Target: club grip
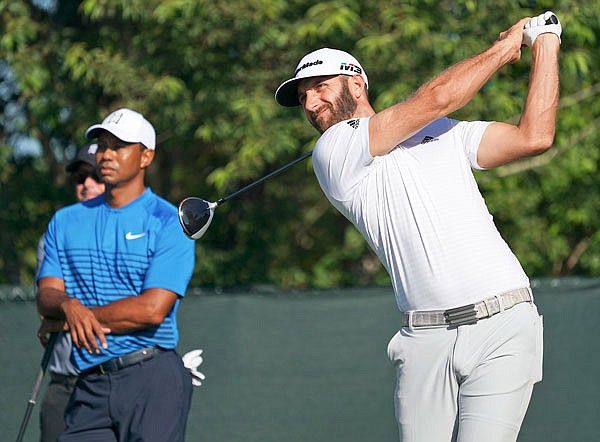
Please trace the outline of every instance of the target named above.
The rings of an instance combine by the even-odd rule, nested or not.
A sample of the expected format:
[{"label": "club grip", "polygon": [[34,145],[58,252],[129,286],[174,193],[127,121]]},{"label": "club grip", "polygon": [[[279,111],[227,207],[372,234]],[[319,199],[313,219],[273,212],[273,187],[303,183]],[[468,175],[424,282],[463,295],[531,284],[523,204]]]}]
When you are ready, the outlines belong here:
[{"label": "club grip", "polygon": [[546,18],[545,25],[558,24],[558,19],[556,15],[552,14],[547,20]]}]

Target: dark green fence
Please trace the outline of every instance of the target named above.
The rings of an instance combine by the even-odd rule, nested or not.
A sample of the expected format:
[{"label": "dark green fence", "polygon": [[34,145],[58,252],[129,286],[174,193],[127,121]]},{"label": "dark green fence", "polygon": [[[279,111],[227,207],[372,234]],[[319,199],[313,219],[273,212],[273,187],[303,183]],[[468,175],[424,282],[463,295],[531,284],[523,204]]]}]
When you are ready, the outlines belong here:
[{"label": "dark green fence", "polygon": [[[397,433],[393,413],[394,372],[386,357],[387,342],[397,330],[397,309],[390,289],[375,288],[332,291],[282,292],[276,290],[217,294],[192,290],[180,308],[181,352],[203,347],[205,360],[201,367],[207,378],[201,387],[195,388],[188,428],[188,442],[360,442],[397,441]],[[572,279],[534,281],[534,293],[545,323],[545,379],[536,386],[519,442],[595,442],[600,440],[600,381],[598,377],[600,361],[600,279]],[[42,354],[35,337],[37,322],[35,307],[27,291],[0,287],[0,361],[2,368],[0,383],[0,440],[10,441],[16,438]],[[38,404],[34,409],[24,440],[38,440]]]}]

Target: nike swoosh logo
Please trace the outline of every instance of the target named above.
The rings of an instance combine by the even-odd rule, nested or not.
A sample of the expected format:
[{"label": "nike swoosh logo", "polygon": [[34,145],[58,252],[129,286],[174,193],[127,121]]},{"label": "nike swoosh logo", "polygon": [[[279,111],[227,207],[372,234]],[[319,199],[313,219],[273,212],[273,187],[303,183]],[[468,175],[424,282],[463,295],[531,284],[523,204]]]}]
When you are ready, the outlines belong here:
[{"label": "nike swoosh logo", "polygon": [[133,234],[132,232],[127,232],[126,236],[124,237],[128,240],[132,240],[140,238],[146,235],[146,233],[145,232],[137,234]]}]

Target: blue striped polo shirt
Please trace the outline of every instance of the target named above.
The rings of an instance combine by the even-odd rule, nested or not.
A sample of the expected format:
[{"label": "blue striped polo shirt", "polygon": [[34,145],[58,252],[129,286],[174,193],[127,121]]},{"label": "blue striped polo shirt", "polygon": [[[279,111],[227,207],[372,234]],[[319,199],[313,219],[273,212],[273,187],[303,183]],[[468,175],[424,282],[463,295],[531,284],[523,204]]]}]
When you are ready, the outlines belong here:
[{"label": "blue striped polo shirt", "polygon": [[[183,298],[193,272],[195,255],[194,242],[184,235],[177,216],[177,208],[147,188],[141,196],[124,207],[112,208],[106,203],[103,195],[88,201],[72,205],[59,210],[50,221],[46,234],[45,245],[45,257],[38,277],[56,277],[64,280],[66,292],[89,307],[101,306],[126,297],[136,296],[146,289],[157,288],[169,290]],[[176,316],[180,298],[166,317],[161,325],[126,334],[107,334],[108,350],[101,349],[101,354],[90,354],[84,349],[73,349],[74,362],[81,371],[115,357],[126,354],[141,348],[158,346],[167,349],[175,348],[178,341],[178,332]]]}]

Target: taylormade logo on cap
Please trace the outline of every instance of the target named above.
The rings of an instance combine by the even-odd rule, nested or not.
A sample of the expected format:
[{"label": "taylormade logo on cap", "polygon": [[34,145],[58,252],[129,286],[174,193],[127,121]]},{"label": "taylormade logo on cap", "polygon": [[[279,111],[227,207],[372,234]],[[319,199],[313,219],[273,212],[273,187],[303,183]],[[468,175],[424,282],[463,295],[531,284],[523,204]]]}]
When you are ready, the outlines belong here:
[{"label": "taylormade logo on cap", "polygon": [[328,48],[323,48],[312,52],[305,56],[298,64],[294,72],[294,76],[280,85],[275,94],[275,99],[280,105],[288,107],[296,106],[300,105],[297,93],[297,86],[299,81],[305,78],[334,75],[360,75],[364,78],[366,86],[368,87],[368,81],[367,76],[359,62],[353,56],[346,52],[340,50]]},{"label": "taylormade logo on cap", "polygon": [[124,142],[133,143],[142,143],[147,149],[155,150],[156,144],[156,136],[155,131],[151,123],[145,119],[143,115],[135,111],[126,108],[122,108],[113,112],[106,117],[101,124],[97,124],[90,127],[86,130],[86,137],[90,139],[96,138],[101,130],[106,130]]},{"label": "taylormade logo on cap", "polygon": [[294,74],[294,77],[297,77],[298,73],[302,70],[309,67],[323,64],[323,61],[319,60],[315,61],[306,63],[302,65],[303,66],[297,68]]}]

